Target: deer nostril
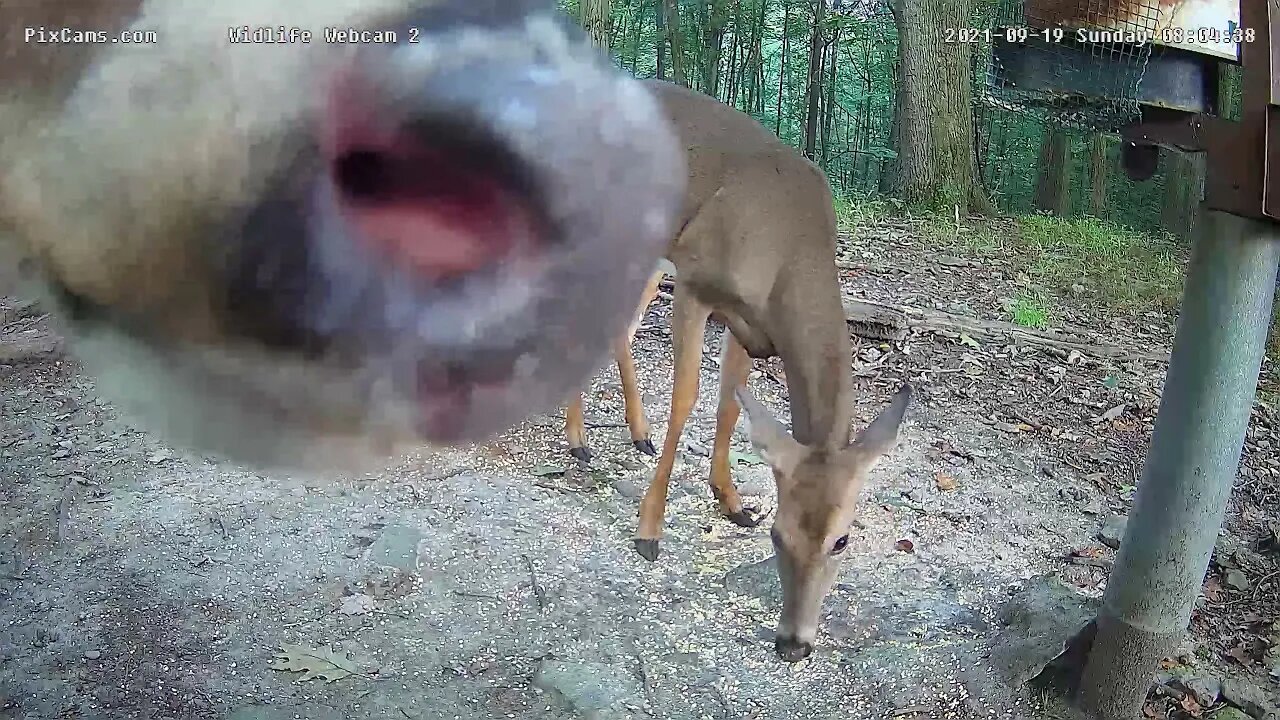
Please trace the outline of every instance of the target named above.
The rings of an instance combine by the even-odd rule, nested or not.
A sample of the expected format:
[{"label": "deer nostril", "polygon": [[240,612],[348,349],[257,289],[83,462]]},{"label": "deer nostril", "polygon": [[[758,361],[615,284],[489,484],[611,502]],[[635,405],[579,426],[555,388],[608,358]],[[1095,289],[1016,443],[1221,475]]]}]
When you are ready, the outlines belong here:
[{"label": "deer nostril", "polygon": [[787,662],[798,662],[808,657],[813,651],[814,647],[812,643],[799,641],[797,638],[789,636],[778,636],[775,640],[775,649],[780,658]]}]

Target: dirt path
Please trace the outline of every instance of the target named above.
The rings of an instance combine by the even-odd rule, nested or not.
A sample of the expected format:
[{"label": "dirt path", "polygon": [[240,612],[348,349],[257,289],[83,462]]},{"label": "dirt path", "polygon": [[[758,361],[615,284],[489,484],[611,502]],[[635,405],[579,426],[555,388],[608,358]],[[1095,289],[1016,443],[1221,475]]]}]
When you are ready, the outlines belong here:
[{"label": "dirt path", "polygon": [[[978,347],[932,336],[914,336],[897,347],[858,347],[859,421],[869,420],[904,378],[923,387],[898,449],[878,468],[814,657],[794,667],[775,660],[771,634],[779,600],[766,529],[741,530],[717,518],[705,480],[713,428],[716,330],[708,334],[701,399],[688,426],[660,562],[649,565],[630,549],[636,506],[654,462],[630,449],[614,370],[603,371],[586,399],[594,469],[557,475],[547,468],[568,466],[559,415],[536,418],[484,448],[408,459],[378,474],[345,478],[267,477],[168,449],[122,424],[63,355],[40,317],[9,302],[0,320],[0,494],[0,718],[229,718],[240,720],[407,718],[956,718],[1042,716],[1034,698],[1003,694],[988,676],[985,640],[997,634],[997,606],[1036,577],[1053,574],[1096,596],[1111,552],[1094,538],[1109,514],[1123,511],[1141,465],[1164,369],[1157,364],[1100,362],[1021,348]],[[1247,584],[1239,591],[1212,574],[1187,661],[1228,675],[1242,671],[1223,655],[1236,637],[1254,644],[1277,614],[1270,556],[1250,549],[1274,512],[1280,475],[1272,415],[1258,411],[1227,535]],[[938,267],[916,236],[906,233],[849,252],[895,260],[893,270],[852,272],[846,280],[851,296],[1001,317],[998,299],[1013,290],[1000,268]],[[636,341],[645,399],[657,443],[665,429],[670,368],[667,301],[655,302]],[[1076,309],[1062,316],[1147,336],[1149,348],[1168,343],[1172,317],[1093,319]],[[750,387],[786,420],[780,365],[758,363]],[[764,467],[741,465],[736,476],[745,494],[771,508],[772,482]],[[270,666],[280,647],[295,646],[287,664],[326,674],[310,682]],[[1265,685],[1264,649],[1249,645],[1255,681]],[[1258,616],[1245,630],[1234,629],[1242,604]],[[1066,560],[1073,549],[1099,562],[1081,565]]]}]

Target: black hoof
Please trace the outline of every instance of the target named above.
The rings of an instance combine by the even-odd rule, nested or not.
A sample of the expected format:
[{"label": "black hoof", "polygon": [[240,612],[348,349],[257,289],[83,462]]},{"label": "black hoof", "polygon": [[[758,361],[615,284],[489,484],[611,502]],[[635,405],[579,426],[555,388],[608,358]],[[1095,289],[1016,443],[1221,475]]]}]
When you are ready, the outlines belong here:
[{"label": "black hoof", "polygon": [[654,563],[660,555],[660,541],[652,539],[635,539],[634,542],[636,551],[647,560]]},{"label": "black hoof", "polygon": [[744,507],[742,510],[732,513],[726,515],[727,519],[736,525],[745,528],[755,528],[762,522],[763,517],[758,508],[750,507]]},{"label": "black hoof", "polygon": [[800,642],[797,638],[780,636],[775,639],[775,649],[779,657],[786,662],[791,663],[799,662],[810,656],[814,649],[813,644],[806,642]]},{"label": "black hoof", "polygon": [[657,456],[656,448],[648,437],[640,440],[633,440],[634,447],[639,451],[650,456]]},{"label": "black hoof", "polygon": [[570,454],[580,463],[584,465],[589,464],[592,458],[592,453],[587,447],[579,447],[577,448],[570,448]]}]

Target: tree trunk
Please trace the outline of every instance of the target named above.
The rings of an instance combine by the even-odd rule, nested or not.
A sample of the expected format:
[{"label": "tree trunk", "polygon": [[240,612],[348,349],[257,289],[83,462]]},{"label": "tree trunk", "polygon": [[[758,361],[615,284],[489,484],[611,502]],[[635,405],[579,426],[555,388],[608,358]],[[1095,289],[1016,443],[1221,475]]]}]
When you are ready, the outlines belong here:
[{"label": "tree trunk", "polygon": [[1050,124],[1045,128],[1040,151],[1037,181],[1035,190],[1034,203],[1037,210],[1064,217],[1068,214],[1070,204],[1069,183],[1069,161],[1068,157],[1069,137],[1064,131]]},{"label": "tree trunk", "polygon": [[901,68],[900,63],[894,62],[893,69],[895,84],[888,137],[888,147],[899,152],[897,157],[880,161],[878,184],[878,190],[881,195],[890,195],[895,187],[901,185],[898,181],[898,169],[901,157],[900,142],[900,130],[904,93],[900,91],[901,83]]},{"label": "tree trunk", "polygon": [[782,0],[784,8],[784,15],[782,27],[782,43],[779,66],[779,78],[775,125],[775,133],[781,137],[783,99],[785,88],[785,83],[788,64],[787,61],[790,50],[789,45],[789,30],[791,6],[790,0]]},{"label": "tree trunk", "polygon": [[580,19],[582,27],[598,46],[606,51],[610,49],[611,23],[611,0],[580,0]]},{"label": "tree trunk", "polygon": [[1107,136],[1101,133],[1097,133],[1091,138],[1090,147],[1090,181],[1089,214],[1103,220],[1107,214],[1107,185],[1109,165],[1107,151],[1109,145]]},{"label": "tree trunk", "polygon": [[654,0],[656,34],[656,68],[655,73],[658,80],[666,80],[665,49],[667,39],[664,6],[664,0]]},{"label": "tree trunk", "polygon": [[974,143],[970,57],[973,45],[966,43],[946,43],[940,27],[968,27],[972,23],[971,0],[891,0],[891,6],[898,29],[898,54],[901,67],[898,182],[901,195],[908,203],[945,207],[958,206],[962,214],[968,212],[990,213],[993,209],[977,175],[977,161]]},{"label": "tree trunk", "polygon": [[740,94],[742,73],[745,66],[739,56],[740,49],[744,48],[742,36],[742,27],[741,0],[733,0],[733,30],[730,43],[730,58],[726,71],[726,102],[733,107],[738,107],[738,99]]},{"label": "tree trunk", "polygon": [[832,38],[826,46],[828,75],[826,83],[825,99],[821,134],[822,156],[822,167],[827,169],[830,156],[830,145],[832,121],[835,114],[838,82],[838,54],[840,34],[840,26],[836,25],[833,30]]},{"label": "tree trunk", "polygon": [[805,125],[804,155],[812,160],[816,158],[816,150],[821,90],[822,70],[822,21],[827,0],[813,0],[813,17],[808,60],[806,98],[807,107]]},{"label": "tree trunk", "polygon": [[706,15],[703,31],[702,64],[702,91],[713,97],[719,97],[719,80],[722,58],[722,48],[727,15],[726,0],[707,0],[705,9]]},{"label": "tree trunk", "polygon": [[666,36],[671,52],[671,66],[672,76],[675,82],[684,86],[688,86],[688,77],[685,71],[682,28],[677,0],[662,0],[664,9]]}]

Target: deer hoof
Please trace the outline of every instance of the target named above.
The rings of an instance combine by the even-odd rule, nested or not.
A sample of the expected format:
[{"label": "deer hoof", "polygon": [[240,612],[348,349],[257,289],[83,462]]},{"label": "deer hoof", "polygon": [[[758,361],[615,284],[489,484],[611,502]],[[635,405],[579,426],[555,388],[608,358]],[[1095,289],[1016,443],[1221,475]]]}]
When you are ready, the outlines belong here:
[{"label": "deer hoof", "polygon": [[796,638],[778,636],[775,641],[775,649],[778,656],[784,661],[790,663],[795,663],[805,659],[811,655],[814,649],[813,644],[800,641]]},{"label": "deer hoof", "polygon": [[726,514],[726,517],[734,524],[744,528],[753,528],[758,526],[762,522],[763,517],[758,508],[752,507],[745,507],[736,512]]},{"label": "deer hoof", "polygon": [[576,448],[570,448],[570,454],[581,464],[585,465],[589,464],[592,458],[592,453],[587,447],[578,447]]},{"label": "deer hoof", "polygon": [[633,440],[634,447],[639,451],[650,456],[657,456],[657,451],[650,438],[645,438],[640,440]]},{"label": "deer hoof", "polygon": [[634,542],[636,551],[647,560],[654,563],[660,555],[660,541],[655,539],[635,539]]}]

